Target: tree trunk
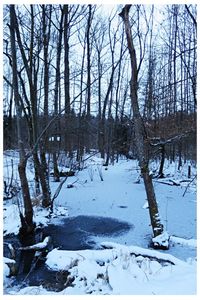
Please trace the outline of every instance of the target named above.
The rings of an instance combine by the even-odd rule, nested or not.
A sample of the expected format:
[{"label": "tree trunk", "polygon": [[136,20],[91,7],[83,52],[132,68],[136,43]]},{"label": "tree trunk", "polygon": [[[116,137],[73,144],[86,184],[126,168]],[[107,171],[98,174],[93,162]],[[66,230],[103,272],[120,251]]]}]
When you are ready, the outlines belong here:
[{"label": "tree trunk", "polygon": [[[18,23],[15,11],[14,12],[15,29],[17,41],[19,46],[19,48],[24,65],[25,69],[28,79],[30,94],[30,100],[26,103],[30,113],[30,123],[28,128],[30,136],[30,144],[33,149],[34,147],[33,155],[35,171],[35,175],[37,190],[38,188],[39,179],[41,184],[42,188],[44,188],[44,184],[42,171],[43,169],[41,168],[37,153],[38,147],[36,143],[38,135],[38,106],[37,89],[38,69],[36,66],[35,52],[38,50],[33,49],[34,45],[34,29],[35,25],[34,20],[34,7],[35,6],[31,5],[31,24],[30,43],[30,47],[29,56],[27,59],[23,45],[21,37]],[[46,190],[49,187],[45,187]],[[45,92],[46,94],[46,89]],[[50,198],[49,201],[50,203]]]},{"label": "tree trunk", "polygon": [[164,178],[163,167],[164,169],[165,154],[165,146],[163,145],[161,145],[161,159],[159,171],[158,176],[160,178]]},{"label": "tree trunk", "polygon": [[[48,117],[49,95],[49,57],[48,53],[50,37],[51,27],[51,23],[52,7],[53,6],[49,5],[50,12],[48,13],[49,23],[46,15],[48,9],[47,5],[42,5],[42,22],[43,42],[44,46],[43,50],[44,70],[44,75],[43,79],[44,87],[44,121],[43,130],[47,125],[48,121]],[[45,133],[41,142],[40,147],[40,157],[41,163],[40,168],[42,169],[40,178],[43,194],[42,207],[46,207],[50,206],[51,202],[51,192],[49,184],[49,175],[46,157],[48,138],[48,132],[45,132]]]},{"label": "tree trunk", "polygon": [[101,92],[102,94],[101,88],[102,82],[101,84],[102,78],[102,71],[101,56],[101,52],[97,50],[98,72],[98,149],[100,150],[102,148],[101,145]]},{"label": "tree trunk", "polygon": [[43,207],[49,207],[51,203],[51,191],[49,183],[49,176],[48,167],[46,159],[45,151],[41,151],[40,153],[41,163],[41,167],[42,169],[41,174],[42,172],[41,180],[41,184],[43,193],[42,204]]},{"label": "tree trunk", "polygon": [[16,21],[15,10],[14,5],[10,5],[10,30],[11,48],[12,62],[13,82],[14,98],[16,109],[17,128],[18,142],[20,157],[20,161],[18,166],[18,170],[21,184],[23,200],[24,204],[24,216],[20,212],[21,222],[21,231],[26,235],[32,232],[34,228],[33,217],[33,212],[28,183],[26,175],[26,168],[27,158],[26,158],[22,140],[22,133],[23,129],[22,118],[22,109],[20,103],[20,97],[18,88],[17,65],[16,51],[15,36]]},{"label": "tree trunk", "polygon": [[83,51],[81,63],[81,67],[80,82],[80,101],[78,119],[77,138],[77,158],[76,158],[79,163],[82,161],[82,156],[84,153],[84,134],[83,123],[84,115],[83,117],[84,109],[82,113],[83,104],[83,86],[84,70],[84,66],[86,47],[86,33],[85,35],[83,49]]},{"label": "tree trunk", "polygon": [[[54,115],[58,115],[59,105],[59,88],[61,77],[60,67],[62,47],[63,26],[64,14],[64,9],[61,10],[61,15],[59,24],[58,35],[58,40],[56,58],[56,67],[54,95]],[[57,138],[60,134],[59,129],[59,120],[58,118],[55,122],[53,132],[54,137],[53,154],[54,178],[56,182],[60,181],[60,179],[58,167],[57,162],[58,144]]]},{"label": "tree trunk", "polygon": [[72,152],[71,145],[72,141],[71,140],[70,126],[71,122],[70,109],[70,80],[69,75],[70,77],[69,60],[69,9],[68,5],[64,5],[63,7],[64,13],[64,84],[65,104],[65,149],[67,153],[68,151],[70,156],[71,150]]},{"label": "tree trunk", "polygon": [[[130,85],[131,99],[134,118],[135,129],[135,133],[137,152],[140,167],[143,178],[149,206],[150,219],[154,237],[155,238],[163,234],[163,226],[160,220],[154,189],[148,166],[149,162],[148,151],[148,143],[145,128],[140,114],[138,102],[138,97],[137,93],[138,87],[138,72],[137,67],[136,54],[132,39],[131,28],[129,20],[129,12],[131,5],[125,5],[120,15],[122,18],[124,23],[131,63],[131,78]],[[157,248],[168,248],[168,242],[167,240],[159,242],[158,238],[155,244],[153,238],[153,246]]]},{"label": "tree trunk", "polygon": [[105,146],[106,134],[106,127],[105,129],[106,121],[106,110],[108,103],[110,94],[111,94],[115,69],[116,71],[117,63],[114,67],[114,65],[112,65],[112,69],[110,77],[110,79],[106,94],[103,105],[102,113],[101,114],[100,131],[100,140],[99,144],[100,148],[101,158],[104,158],[105,156],[105,150],[106,144]]},{"label": "tree trunk", "polygon": [[23,217],[22,226],[21,230],[22,228],[23,233],[31,233],[34,227],[33,222],[33,212],[29,189],[28,182],[26,175],[26,167],[27,161],[26,159],[21,157],[20,160],[20,162],[18,166],[18,170],[21,184],[24,202],[24,204],[25,216]]},{"label": "tree trunk", "polygon": [[90,116],[91,104],[91,50],[90,31],[92,19],[92,5],[90,4],[88,5],[89,11],[87,25],[86,39],[87,43],[87,120]]},{"label": "tree trunk", "polygon": [[182,143],[181,140],[178,144],[178,169],[180,172],[180,170],[182,166]]},{"label": "tree trunk", "polygon": [[86,122],[87,133],[86,138],[86,152],[89,153],[91,145],[90,123],[91,119],[91,40],[90,32],[92,20],[92,6],[90,3],[88,6],[89,10],[87,24],[86,38],[87,52],[87,94],[86,99],[87,103]]},{"label": "tree trunk", "polygon": [[53,150],[53,162],[54,176],[54,180],[55,182],[59,182],[60,180],[60,175],[57,162],[57,156],[55,150]]}]

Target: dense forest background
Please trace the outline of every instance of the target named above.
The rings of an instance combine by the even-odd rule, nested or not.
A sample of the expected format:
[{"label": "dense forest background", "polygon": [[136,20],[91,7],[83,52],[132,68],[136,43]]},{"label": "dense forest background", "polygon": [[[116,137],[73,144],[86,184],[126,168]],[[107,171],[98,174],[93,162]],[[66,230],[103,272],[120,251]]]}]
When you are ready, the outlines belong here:
[{"label": "dense forest background", "polygon": [[[17,71],[21,111],[22,137],[25,148],[32,148],[40,135],[44,133],[38,145],[57,157],[62,149],[67,155],[72,157],[76,151],[76,161],[81,161],[83,154],[90,149],[97,149],[106,161],[113,160],[120,154],[135,158],[134,135],[134,118],[131,107],[129,86],[130,74],[130,65],[122,20],[118,15],[122,6],[76,5],[17,5],[15,11]],[[152,6],[134,5],[131,11],[131,17],[133,36],[138,63],[138,89],[140,110],[145,123],[149,138],[162,141],[168,158],[173,160],[178,156],[180,161],[190,159],[195,160],[196,154],[196,140],[195,136],[196,122],[197,30],[196,17],[197,9],[195,5],[176,5]],[[12,67],[10,32],[9,7],[5,5],[4,10],[4,149],[18,149],[18,139],[16,122],[16,107],[13,98]],[[150,150],[153,156],[159,157],[160,153],[159,149],[155,148]]]}]

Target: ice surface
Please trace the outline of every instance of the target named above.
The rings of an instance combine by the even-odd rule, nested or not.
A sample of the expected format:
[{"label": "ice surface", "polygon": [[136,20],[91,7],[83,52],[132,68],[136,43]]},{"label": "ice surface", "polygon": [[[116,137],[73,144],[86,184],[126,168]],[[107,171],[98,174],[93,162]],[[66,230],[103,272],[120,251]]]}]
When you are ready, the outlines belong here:
[{"label": "ice surface", "polygon": [[[180,294],[196,294],[196,186],[195,179],[182,197],[188,182],[182,181],[187,179],[187,163],[182,168],[178,173],[176,165],[166,161],[164,171],[168,178],[179,182],[180,186],[162,184],[154,179],[154,187],[159,209],[159,215],[164,226],[170,237],[170,248],[166,251],[160,251],[148,249],[152,234],[148,209],[146,209],[146,195],[142,179],[139,184],[134,183],[139,175],[137,161],[121,159],[114,166],[103,167],[101,158],[95,157],[87,160],[87,166],[93,169],[93,181],[90,180],[90,175],[86,169],[76,174],[76,188],[67,190],[68,179],[64,185],[55,203],[54,215],[51,221],[55,223],[68,216],[74,217],[81,215],[105,217],[118,219],[132,224],[133,228],[121,235],[109,237],[101,236],[95,236],[95,242],[111,249],[98,250],[68,251],[55,249],[48,253],[47,262],[48,266],[56,270],[67,269],[74,278],[74,287],[69,287],[58,293],[50,292],[50,294],[66,295],[91,293],[96,294],[157,294],[161,295]],[[20,223],[17,204],[5,200],[3,213],[4,221],[3,226],[4,234],[13,233],[18,234]],[[18,290],[13,287],[6,291],[12,294],[49,294],[43,287],[28,287]],[[49,211],[35,206],[34,211],[34,219],[37,224],[48,224],[48,217]],[[33,180],[34,175],[30,160],[27,174],[29,180]],[[16,164],[18,158],[16,153],[12,152],[6,159],[13,158]],[[52,195],[57,188],[59,183],[51,182]],[[8,270],[5,265],[3,278],[7,280]],[[100,178],[98,168],[101,167],[104,182]],[[196,175],[196,169],[192,167],[192,176]],[[9,168],[5,167],[5,174],[9,175]],[[163,259],[169,261],[165,266]],[[155,162],[152,166],[157,167]]]}]

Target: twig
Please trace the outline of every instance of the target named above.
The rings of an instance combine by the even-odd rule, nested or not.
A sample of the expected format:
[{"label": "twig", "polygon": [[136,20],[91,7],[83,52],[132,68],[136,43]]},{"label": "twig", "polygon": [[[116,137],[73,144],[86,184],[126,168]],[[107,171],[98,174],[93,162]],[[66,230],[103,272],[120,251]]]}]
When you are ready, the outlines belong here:
[{"label": "twig", "polygon": [[188,188],[189,188],[189,186],[194,180],[197,176],[196,174],[193,179],[190,181],[186,187],[186,188],[182,196],[183,197],[184,197],[186,193]]},{"label": "twig", "polygon": [[178,140],[178,141],[188,136],[193,133],[195,133],[195,129],[193,127],[192,129],[180,134],[170,138],[166,140],[161,140],[160,138],[157,142],[153,143],[154,139],[150,138],[149,137],[150,145],[154,147],[157,146],[169,144]]},{"label": "twig", "polygon": [[53,211],[53,207],[54,201],[58,196],[61,190],[63,185],[66,181],[69,176],[66,176],[63,180],[59,185],[54,194],[51,200],[51,209],[50,207],[51,214]]}]

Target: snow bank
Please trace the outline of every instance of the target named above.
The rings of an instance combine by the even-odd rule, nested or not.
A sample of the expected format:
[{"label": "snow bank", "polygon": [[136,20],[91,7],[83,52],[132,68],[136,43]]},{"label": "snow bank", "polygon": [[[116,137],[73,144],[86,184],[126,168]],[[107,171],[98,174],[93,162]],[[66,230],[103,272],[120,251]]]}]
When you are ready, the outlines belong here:
[{"label": "snow bank", "polygon": [[12,204],[10,205],[8,207],[8,205],[3,208],[3,212],[4,226],[4,234],[12,234],[10,233],[18,234],[20,226],[20,222],[19,211],[18,206],[14,204]]},{"label": "snow bank", "polygon": [[10,267],[13,265],[15,265],[16,261],[12,259],[5,257],[3,257],[3,282],[4,286],[8,286],[11,280],[10,278],[7,277],[11,274]]},{"label": "snow bank", "polygon": [[112,249],[117,249],[123,252],[125,252],[129,255],[133,254],[137,256],[140,255],[144,256],[145,257],[151,257],[155,259],[165,261],[170,263],[174,265],[186,265],[186,263],[170,254],[160,252],[156,250],[148,249],[136,246],[128,246],[120,245],[116,243],[110,242],[105,242],[100,244],[103,245],[101,246]]},{"label": "snow bank", "polygon": [[73,286],[64,289],[60,294],[112,294],[127,295],[131,294],[135,295],[140,294],[148,295],[153,294],[196,294],[196,263],[190,264],[176,258],[169,254],[134,246],[126,246],[110,242],[105,242],[101,244],[103,248],[109,248],[100,250],[91,250],[69,251],[55,249],[48,253],[46,263],[48,267],[54,270],[67,270],[70,274],[70,278],[73,279]]},{"label": "snow bank", "polygon": [[7,285],[9,281],[8,277],[10,274],[10,270],[8,266],[4,261],[3,263],[3,281],[4,285]]},{"label": "snow bank", "polygon": [[[9,205],[4,205],[3,212],[3,223],[4,235],[12,234],[18,234],[21,225],[18,206],[16,204],[13,204]],[[36,224],[37,225],[41,225],[45,226],[50,222],[49,215],[49,210],[48,208],[44,208],[40,206],[35,206],[37,207],[33,207],[33,219]],[[54,219],[58,218],[59,216],[59,222],[61,222],[63,216],[64,217],[68,217],[69,215],[68,210],[66,207],[60,206],[56,206],[54,209],[53,214],[50,216]]]},{"label": "snow bank", "polygon": [[86,259],[92,261],[94,260],[98,262],[108,262],[113,259],[116,258],[116,250],[110,251],[110,249],[102,250],[88,250],[70,251],[54,249],[52,251],[48,253],[46,263],[48,267],[54,270],[69,270],[70,268],[78,263],[78,261],[82,261]]},{"label": "snow bank", "polygon": [[102,247],[109,249],[95,250],[68,251],[55,249],[48,253],[46,263],[50,269],[58,270],[68,270],[69,276],[72,280],[72,285],[57,293],[45,290],[42,286],[36,287],[27,287],[18,291],[11,291],[10,294],[19,294],[40,295],[44,294],[59,295],[81,295],[85,294],[102,295],[176,295],[191,295],[196,293],[196,263],[187,263],[178,259],[173,256],[166,253],[161,253],[157,251],[134,246],[126,246],[109,242],[103,242]]},{"label": "snow bank", "polygon": [[30,287],[26,287],[22,289],[18,290],[18,288],[17,287],[12,290],[9,290],[9,294],[12,295],[56,295],[60,294],[55,292],[49,291],[48,291],[41,286],[34,286]]}]

